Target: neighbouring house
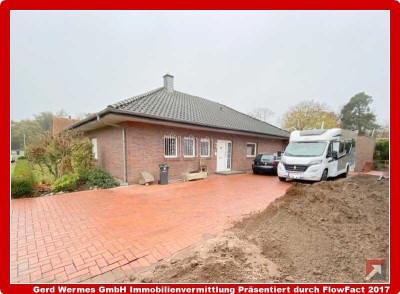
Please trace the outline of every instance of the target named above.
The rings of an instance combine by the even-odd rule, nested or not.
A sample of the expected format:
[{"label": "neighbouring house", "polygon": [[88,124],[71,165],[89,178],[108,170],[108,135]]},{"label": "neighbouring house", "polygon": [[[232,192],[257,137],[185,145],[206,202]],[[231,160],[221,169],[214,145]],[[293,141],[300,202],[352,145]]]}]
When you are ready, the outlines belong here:
[{"label": "neighbouring house", "polygon": [[159,177],[159,164],[169,164],[169,178],[173,180],[180,179],[183,173],[199,170],[200,160],[205,161],[209,173],[234,170],[249,171],[257,153],[274,153],[284,149],[289,138],[289,133],[277,127],[251,117],[226,106],[203,98],[181,92],[174,89],[174,76],[167,74],[164,78],[164,86],[154,90],[110,105],[105,109],[74,124],[71,128],[83,131],[92,140],[95,158],[99,166],[107,170],[115,177],[129,183],[137,183],[140,178],[140,173],[144,171],[150,172],[158,181]]},{"label": "neighbouring house", "polygon": [[80,119],[73,119],[70,117],[67,118],[54,116],[52,118],[52,133],[53,135],[58,133],[69,128],[70,127],[74,124],[80,121],[78,120]]},{"label": "neighbouring house", "polygon": [[16,150],[11,150],[11,154],[13,155],[20,156],[25,156],[25,151],[22,149],[14,149]]}]

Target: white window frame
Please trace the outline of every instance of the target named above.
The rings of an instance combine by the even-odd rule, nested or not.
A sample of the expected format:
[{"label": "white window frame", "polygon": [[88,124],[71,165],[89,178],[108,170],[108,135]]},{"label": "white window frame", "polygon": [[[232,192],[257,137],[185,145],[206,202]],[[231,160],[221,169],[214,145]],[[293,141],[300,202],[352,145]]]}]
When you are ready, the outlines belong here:
[{"label": "white window frame", "polygon": [[[194,158],[196,154],[195,150],[196,148],[196,141],[194,137],[184,137],[183,144],[183,156],[186,158]],[[191,155],[187,155],[186,153],[187,149],[186,142],[190,142],[190,141],[192,142],[192,146],[193,154]]]},{"label": "white window frame", "polygon": [[97,160],[98,158],[98,145],[97,138],[95,137],[91,138],[90,139],[90,140],[92,144],[92,150],[94,159]]},{"label": "white window frame", "polygon": [[[257,153],[257,143],[251,142],[247,142],[246,145],[246,157],[247,157],[251,158],[256,157]],[[247,153],[248,145],[254,145],[254,155],[248,155]]]},{"label": "white window frame", "polygon": [[[201,138],[200,141],[200,146],[199,151],[200,157],[205,158],[207,158],[211,156],[211,140],[208,138]],[[208,147],[207,149],[208,153],[207,155],[203,155],[202,152],[202,143],[204,143],[204,142],[208,143]]]},{"label": "white window frame", "polygon": [[[178,137],[175,135],[164,135],[163,141],[164,149],[164,157],[167,158],[177,158],[178,156]],[[167,156],[167,145],[169,144],[170,146],[168,147],[169,151],[168,153],[171,153],[171,150],[172,148],[170,144],[172,143],[167,143],[166,140],[175,140],[175,145],[174,152],[175,150],[174,154],[168,154]]]}]

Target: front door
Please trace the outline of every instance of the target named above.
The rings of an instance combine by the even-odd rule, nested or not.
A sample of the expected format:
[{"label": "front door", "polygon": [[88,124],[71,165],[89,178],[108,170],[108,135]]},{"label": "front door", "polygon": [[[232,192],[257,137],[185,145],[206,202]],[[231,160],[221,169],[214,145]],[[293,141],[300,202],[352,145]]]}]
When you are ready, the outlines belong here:
[{"label": "front door", "polygon": [[230,171],[231,169],[231,163],[232,145],[232,141],[218,140],[217,143],[217,172],[224,171]]}]

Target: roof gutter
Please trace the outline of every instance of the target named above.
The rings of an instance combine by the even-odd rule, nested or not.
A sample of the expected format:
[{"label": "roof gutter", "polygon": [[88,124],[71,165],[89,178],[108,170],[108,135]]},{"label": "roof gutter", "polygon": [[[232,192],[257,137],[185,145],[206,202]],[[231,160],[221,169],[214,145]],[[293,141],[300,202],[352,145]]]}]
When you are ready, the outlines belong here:
[{"label": "roof gutter", "polygon": [[127,167],[126,148],[126,128],[120,125],[107,122],[101,119],[100,114],[101,116],[102,112],[98,112],[96,116],[96,120],[100,123],[114,127],[121,128],[122,130],[122,156],[123,174],[123,178],[124,184],[128,184]]}]

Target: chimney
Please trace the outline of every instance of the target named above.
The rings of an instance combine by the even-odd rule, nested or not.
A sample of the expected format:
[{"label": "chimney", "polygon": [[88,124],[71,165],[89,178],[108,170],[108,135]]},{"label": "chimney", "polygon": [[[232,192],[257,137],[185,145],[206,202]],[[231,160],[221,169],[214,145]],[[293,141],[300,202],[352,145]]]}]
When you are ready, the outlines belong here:
[{"label": "chimney", "polygon": [[171,74],[167,74],[163,76],[164,80],[164,87],[167,91],[172,92],[174,91],[174,76],[170,75]]}]

